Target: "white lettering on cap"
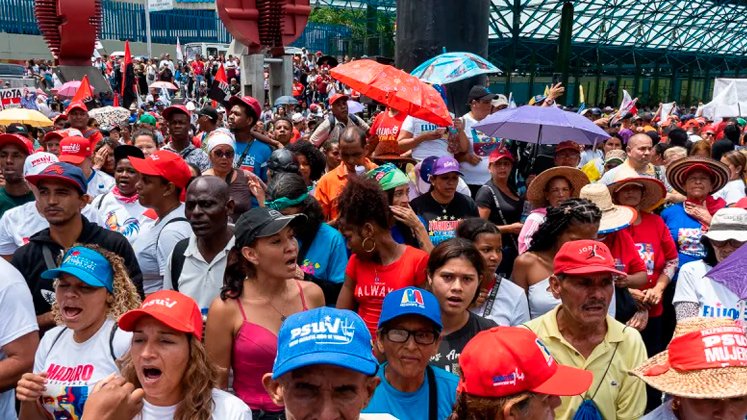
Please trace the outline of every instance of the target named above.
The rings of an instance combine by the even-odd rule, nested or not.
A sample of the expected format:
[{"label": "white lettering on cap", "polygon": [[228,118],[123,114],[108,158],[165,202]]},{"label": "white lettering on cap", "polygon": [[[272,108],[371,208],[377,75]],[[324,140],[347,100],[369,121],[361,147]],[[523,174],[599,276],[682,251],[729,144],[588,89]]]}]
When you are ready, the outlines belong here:
[{"label": "white lettering on cap", "polygon": [[157,305],[166,307],[170,309],[174,307],[177,303],[178,302],[168,298],[165,299],[153,299],[147,302],[142,305],[142,309],[144,309],[151,306]]},{"label": "white lettering on cap", "polygon": [[80,153],[81,148],[79,143],[71,143],[69,144],[65,144],[61,149],[61,153],[64,154],[76,154]]},{"label": "white lettering on cap", "polygon": [[291,335],[288,347],[291,348],[297,345],[305,342],[312,341],[316,344],[329,345],[345,345],[351,343],[354,337],[355,329],[353,322],[345,318],[335,317],[333,320],[330,316],[326,316],[322,321],[311,322],[291,330]]}]

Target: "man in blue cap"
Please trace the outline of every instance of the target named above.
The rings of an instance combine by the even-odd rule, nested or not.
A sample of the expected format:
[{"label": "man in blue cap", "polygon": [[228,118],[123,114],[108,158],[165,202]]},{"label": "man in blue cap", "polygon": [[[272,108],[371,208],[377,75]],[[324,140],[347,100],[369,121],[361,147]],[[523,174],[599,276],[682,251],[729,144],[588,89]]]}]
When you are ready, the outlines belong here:
[{"label": "man in blue cap", "polygon": [[283,324],[278,334],[277,354],[272,372],[264,375],[262,383],[275,404],[284,406],[287,420],[312,418],[320,420],[347,419],[354,420],[359,418],[361,410],[368,404],[379,382],[376,372],[379,366],[372,353],[371,336],[363,320],[352,311],[325,307],[322,307],[290,315]]},{"label": "man in blue cap", "polygon": [[390,292],[384,299],[379,320],[376,345],[380,353],[384,354],[387,360],[378,372],[380,382],[371,401],[363,412],[370,413],[388,413],[401,420],[415,419],[444,420],[450,415],[455,402],[458,377],[442,369],[429,366],[430,359],[437,353],[441,339],[442,324],[439,304],[435,296],[426,290],[413,287],[408,287]]}]

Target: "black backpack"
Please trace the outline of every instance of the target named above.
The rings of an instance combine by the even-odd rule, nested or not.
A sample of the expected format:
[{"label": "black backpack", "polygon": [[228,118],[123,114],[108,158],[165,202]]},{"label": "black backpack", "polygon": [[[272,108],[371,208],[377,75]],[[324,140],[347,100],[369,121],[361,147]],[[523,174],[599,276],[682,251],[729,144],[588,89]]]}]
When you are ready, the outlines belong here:
[{"label": "black backpack", "polygon": [[170,268],[172,290],[179,291],[179,278],[181,274],[185,260],[185,256],[184,253],[188,246],[190,237],[178,241],[173,250],[171,257],[171,270]]}]

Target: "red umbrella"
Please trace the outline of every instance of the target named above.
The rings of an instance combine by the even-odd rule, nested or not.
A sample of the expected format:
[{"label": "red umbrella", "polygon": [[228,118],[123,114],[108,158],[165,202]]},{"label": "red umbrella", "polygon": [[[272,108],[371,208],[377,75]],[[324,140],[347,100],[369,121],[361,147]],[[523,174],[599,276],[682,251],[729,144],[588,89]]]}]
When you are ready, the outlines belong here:
[{"label": "red umbrella", "polygon": [[453,122],[445,103],[439,93],[431,86],[413,76],[391,66],[382,64],[372,60],[362,59],[338,66],[330,70],[331,76],[364,95],[374,100],[406,114],[430,122],[439,126],[451,126]]}]

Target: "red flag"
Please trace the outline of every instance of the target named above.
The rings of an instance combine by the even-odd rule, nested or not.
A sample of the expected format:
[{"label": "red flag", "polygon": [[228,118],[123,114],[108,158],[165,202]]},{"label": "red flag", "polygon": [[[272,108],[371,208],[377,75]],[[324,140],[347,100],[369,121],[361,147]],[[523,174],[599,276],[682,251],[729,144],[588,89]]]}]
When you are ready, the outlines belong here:
[{"label": "red flag", "polygon": [[84,75],[81,81],[80,85],[71,101],[71,103],[79,102],[84,103],[93,100],[93,92],[88,79],[87,75]]},{"label": "red flag", "polygon": [[223,64],[220,64],[219,69],[218,69],[214,78],[216,80],[223,83],[228,83],[226,73],[224,69]]},{"label": "red flag", "polygon": [[115,107],[119,107],[119,95],[115,94],[114,95],[113,102],[113,106]]},{"label": "red flag", "polygon": [[123,79],[121,85],[121,90],[120,94],[123,96],[125,95],[127,80],[126,73],[127,75],[127,66],[132,63],[129,42],[127,39],[125,42],[123,62],[121,72],[122,70]]}]

